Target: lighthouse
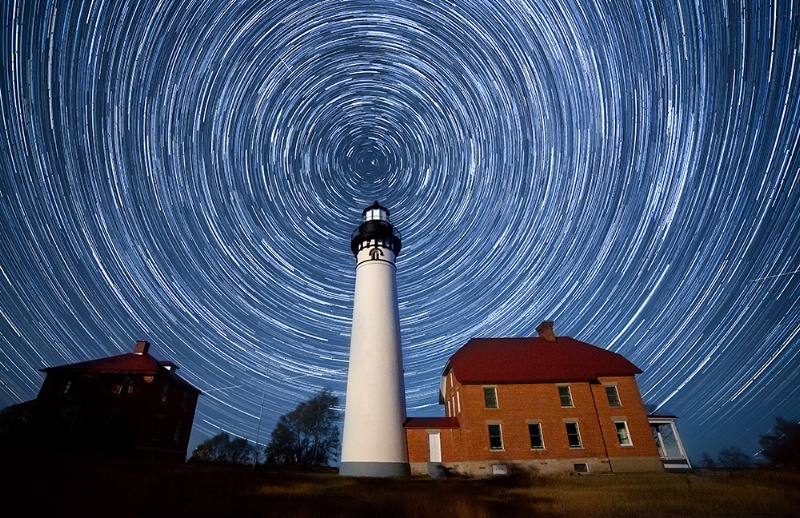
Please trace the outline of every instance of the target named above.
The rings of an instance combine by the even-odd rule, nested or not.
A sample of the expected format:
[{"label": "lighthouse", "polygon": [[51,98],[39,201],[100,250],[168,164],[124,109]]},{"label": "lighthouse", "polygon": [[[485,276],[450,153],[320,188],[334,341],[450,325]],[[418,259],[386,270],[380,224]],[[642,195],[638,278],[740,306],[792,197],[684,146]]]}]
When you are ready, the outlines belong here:
[{"label": "lighthouse", "polygon": [[376,202],[362,211],[362,222],[351,236],[351,248],[356,260],[356,277],[340,471],[340,475],[382,477],[410,475],[404,422],[406,417],[405,394],[396,283],[396,259],[401,249],[401,239],[389,220],[389,210]]}]

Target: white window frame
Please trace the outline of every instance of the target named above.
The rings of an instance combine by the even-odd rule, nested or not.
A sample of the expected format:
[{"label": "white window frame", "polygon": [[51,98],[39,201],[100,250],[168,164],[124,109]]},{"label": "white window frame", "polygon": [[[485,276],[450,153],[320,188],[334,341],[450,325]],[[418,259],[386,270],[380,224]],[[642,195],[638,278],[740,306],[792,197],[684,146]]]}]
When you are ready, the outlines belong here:
[{"label": "white window frame", "polygon": [[[569,420],[571,421],[565,421],[565,427],[567,435],[569,448],[572,449],[582,449],[583,447],[579,425],[580,424],[576,421]],[[569,425],[574,425],[575,429],[575,434],[578,440],[578,445],[572,445],[570,439]]]},{"label": "white window frame", "polygon": [[[615,419],[614,421],[616,434],[621,447],[632,447],[633,443],[627,423],[626,419]],[[624,431],[626,442],[623,441],[623,437],[619,432]]]},{"label": "white window frame", "polygon": [[[570,385],[557,385],[558,389],[559,399],[562,408],[569,408],[574,407],[574,399],[571,393],[571,389]],[[562,389],[566,389],[566,394],[569,398],[569,404],[567,405],[564,404],[564,396],[562,393]]]},{"label": "white window frame", "polygon": [[[499,400],[496,386],[483,386],[484,402],[484,407],[487,409],[499,409]],[[493,391],[494,395],[494,406],[489,406],[489,402],[487,399],[487,390]]]},{"label": "white window frame", "polygon": [[[606,396],[610,407],[622,407],[622,404],[618,389],[616,385],[605,385]],[[612,400],[611,396],[609,394],[609,389],[613,390],[614,395],[616,399],[616,405]]]},{"label": "white window frame", "polygon": [[[487,430],[489,438],[489,451],[504,451],[504,444],[502,431],[502,427],[501,423],[489,422],[487,425]],[[499,447],[492,447],[492,427],[497,427],[498,435],[500,443]]]},{"label": "white window frame", "polygon": [[541,445],[534,447],[531,440],[531,450],[544,450],[545,446],[542,427],[540,421],[530,421],[526,424],[528,424],[529,440],[531,436],[530,431],[532,426],[536,426],[539,432],[538,434]]}]

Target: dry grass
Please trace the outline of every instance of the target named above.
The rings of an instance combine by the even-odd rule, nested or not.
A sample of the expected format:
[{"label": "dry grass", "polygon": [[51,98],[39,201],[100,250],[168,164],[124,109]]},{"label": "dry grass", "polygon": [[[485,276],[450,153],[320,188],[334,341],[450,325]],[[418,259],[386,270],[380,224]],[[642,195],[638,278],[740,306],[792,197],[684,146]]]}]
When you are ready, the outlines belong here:
[{"label": "dry grass", "polygon": [[66,459],[18,463],[0,460],[0,472],[7,483],[0,485],[1,515],[10,518],[17,516],[146,517],[307,517],[318,516],[345,517],[409,517],[620,516],[747,516],[800,516],[800,473],[753,471],[734,473],[607,475],[434,480],[426,479],[370,479],[341,477],[331,473],[307,473],[206,465],[173,465],[127,462],[103,462]]}]

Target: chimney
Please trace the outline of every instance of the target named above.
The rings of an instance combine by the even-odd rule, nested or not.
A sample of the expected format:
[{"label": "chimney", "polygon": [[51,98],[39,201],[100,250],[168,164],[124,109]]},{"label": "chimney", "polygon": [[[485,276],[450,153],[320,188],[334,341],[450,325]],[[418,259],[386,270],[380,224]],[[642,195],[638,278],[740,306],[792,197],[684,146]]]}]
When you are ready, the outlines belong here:
[{"label": "chimney", "polygon": [[149,342],[145,341],[141,340],[143,341],[137,341],[135,346],[134,353],[140,355],[147,354],[150,346]]},{"label": "chimney", "polygon": [[553,342],[557,340],[553,330],[553,321],[543,321],[536,329],[536,330],[540,337],[544,338],[547,341]]}]

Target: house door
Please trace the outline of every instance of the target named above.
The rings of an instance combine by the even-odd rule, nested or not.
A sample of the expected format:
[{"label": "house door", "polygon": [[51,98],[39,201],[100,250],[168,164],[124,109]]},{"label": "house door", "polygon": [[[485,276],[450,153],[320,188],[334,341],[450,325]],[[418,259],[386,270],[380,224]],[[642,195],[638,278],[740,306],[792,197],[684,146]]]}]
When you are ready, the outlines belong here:
[{"label": "house door", "polygon": [[440,435],[441,434],[438,432],[428,434],[429,457],[429,462],[438,463],[442,463],[441,448]]}]

